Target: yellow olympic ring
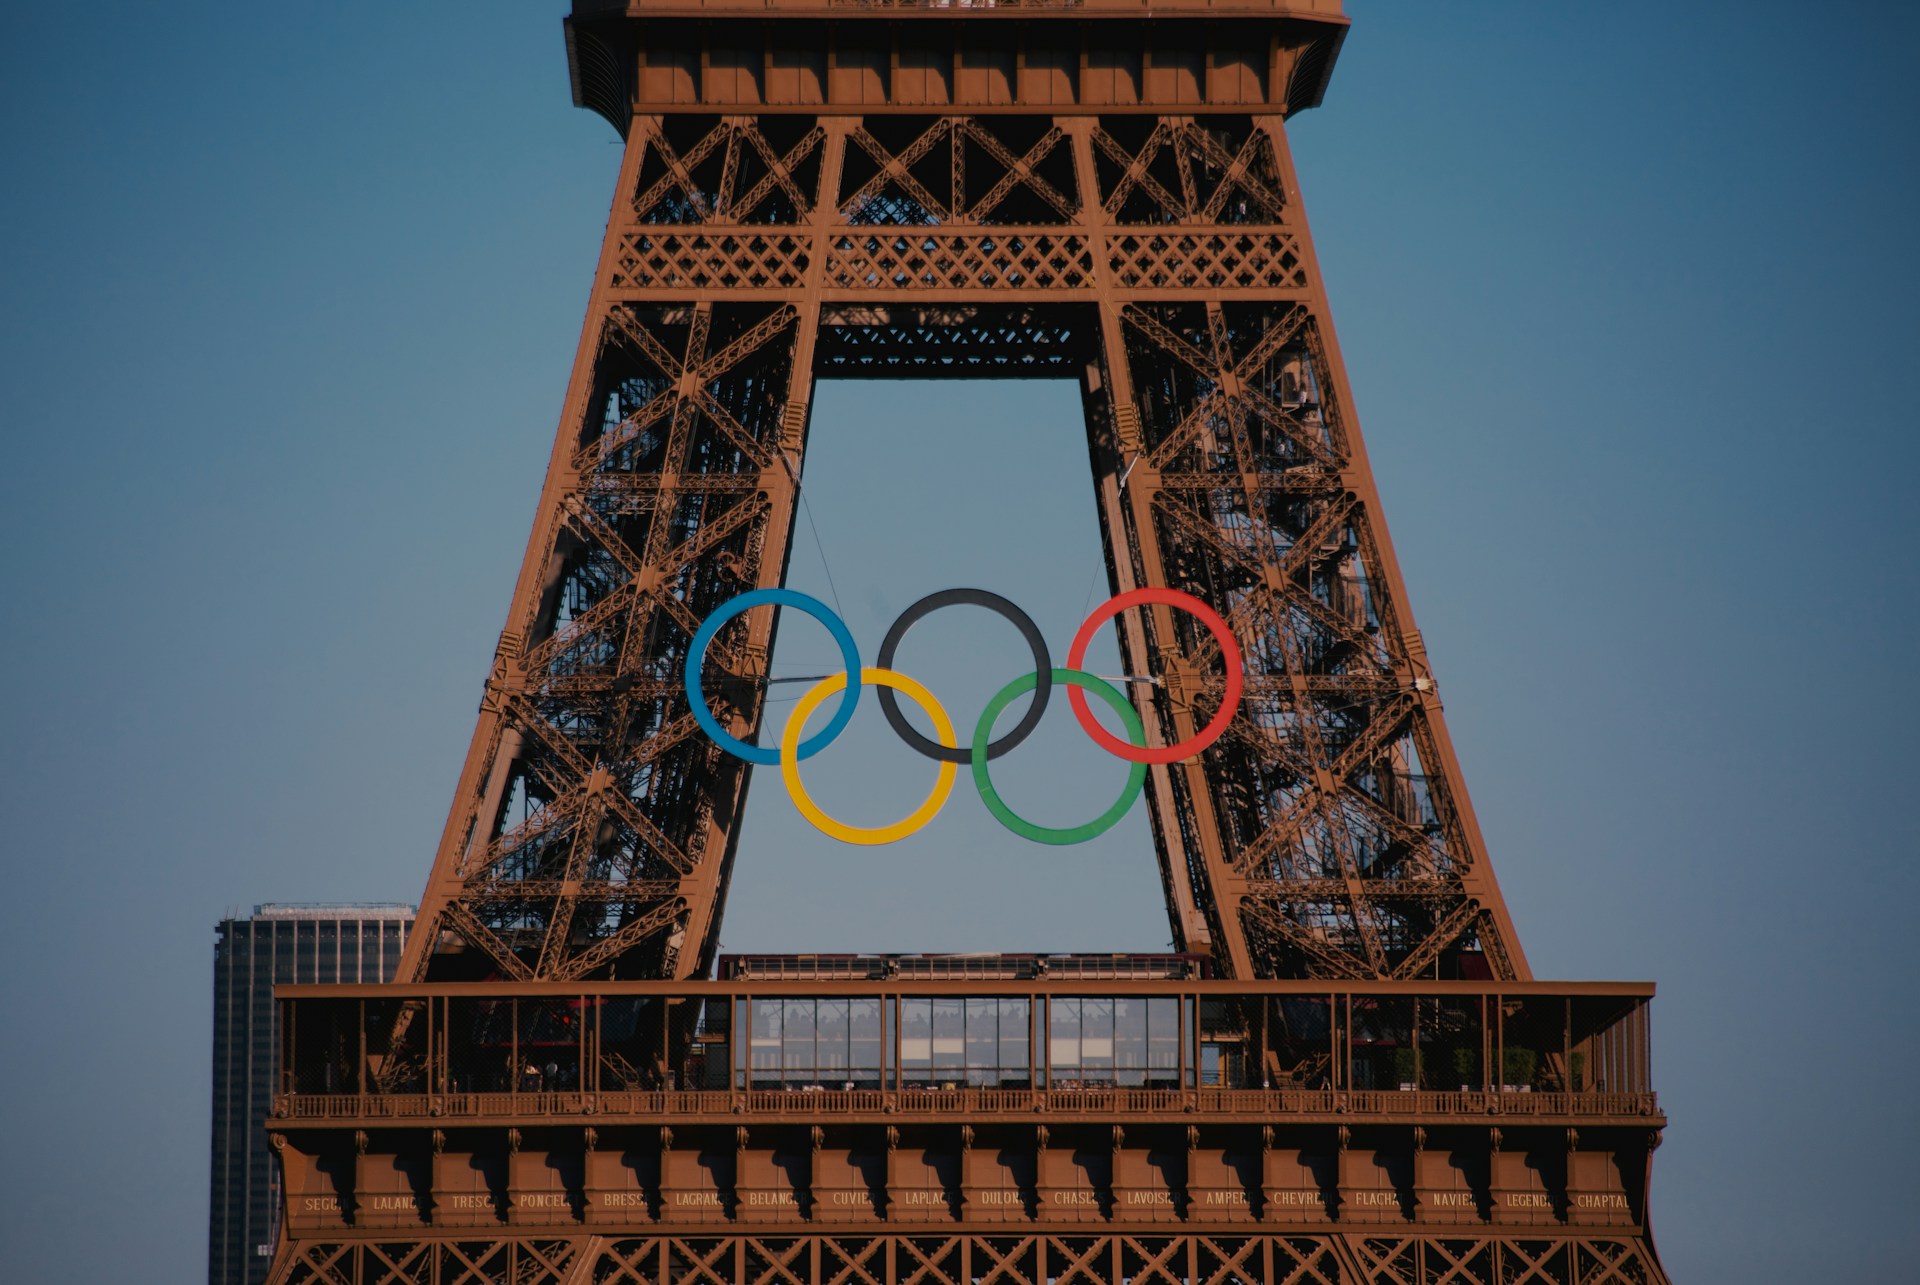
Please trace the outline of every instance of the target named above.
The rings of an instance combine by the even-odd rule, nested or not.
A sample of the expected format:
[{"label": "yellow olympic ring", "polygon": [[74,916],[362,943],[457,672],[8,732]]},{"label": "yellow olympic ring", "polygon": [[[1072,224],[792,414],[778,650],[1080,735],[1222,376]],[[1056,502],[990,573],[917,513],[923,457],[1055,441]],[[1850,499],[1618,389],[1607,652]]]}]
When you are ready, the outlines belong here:
[{"label": "yellow olympic ring", "polygon": [[[829,696],[846,688],[847,676],[845,671],[822,680],[799,699],[783,731],[778,760],[784,783],[797,809],[819,830],[846,843],[880,846],[904,838],[925,826],[943,808],[957,775],[957,763],[941,761],[934,787],[924,802],[910,816],[890,825],[875,827],[848,826],[823,812],[810,798],[801,782],[798,763],[800,738],[810,714]],[[910,677],[889,669],[862,667],[859,681],[897,690],[921,706],[932,719],[940,746],[956,747],[956,734],[947,713],[929,690]]]}]

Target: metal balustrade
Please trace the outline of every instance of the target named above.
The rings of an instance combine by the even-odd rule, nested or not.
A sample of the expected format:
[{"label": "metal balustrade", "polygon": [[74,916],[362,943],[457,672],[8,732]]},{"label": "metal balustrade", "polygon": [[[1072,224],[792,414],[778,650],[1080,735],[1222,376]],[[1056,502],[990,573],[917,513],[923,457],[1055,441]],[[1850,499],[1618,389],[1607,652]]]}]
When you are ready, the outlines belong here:
[{"label": "metal balustrade", "polygon": [[884,1116],[978,1119],[1030,1116],[1162,1116],[1170,1114],[1262,1120],[1341,1116],[1450,1118],[1506,1116],[1644,1119],[1659,1114],[1653,1092],[1575,1092],[1196,1089],[1192,1090],[1050,1089],[1017,1090],[960,1088],[927,1090],[642,1091],[497,1093],[281,1094],[274,1103],[275,1118],[305,1121],[352,1121],[553,1117],[680,1118],[736,1116],[797,1120]]}]

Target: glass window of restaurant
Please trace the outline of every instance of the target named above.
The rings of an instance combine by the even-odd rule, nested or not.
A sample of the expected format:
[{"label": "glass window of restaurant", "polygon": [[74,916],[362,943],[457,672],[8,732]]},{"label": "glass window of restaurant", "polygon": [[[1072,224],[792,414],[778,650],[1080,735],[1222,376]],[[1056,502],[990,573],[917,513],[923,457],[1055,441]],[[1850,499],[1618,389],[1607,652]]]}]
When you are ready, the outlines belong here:
[{"label": "glass window of restaurant", "polygon": [[1047,1042],[1036,1049],[1033,1042],[1035,1012],[1028,997],[907,996],[898,998],[758,998],[740,1001],[733,1038],[746,1034],[744,1057],[736,1055],[737,1076],[753,1089],[871,1089],[887,1084],[903,1088],[1026,1088],[1045,1081],[1050,1066],[1052,1087],[1178,1087],[1181,1073],[1182,1015],[1177,997],[1053,997],[1041,1015]]},{"label": "glass window of restaurant", "polygon": [[903,1087],[1027,1087],[1031,1084],[1030,1055],[1031,1004],[1025,997],[932,998],[908,997],[900,999],[899,1082]]},{"label": "glass window of restaurant", "polygon": [[1048,1004],[1048,1052],[1052,1087],[1177,1087],[1180,1067],[1180,1017],[1177,999],[1170,997],[1054,997]]},{"label": "glass window of restaurant", "polygon": [[872,1089],[881,1086],[881,1001],[878,997],[808,998],[762,998],[751,1001],[748,1072],[750,1087],[758,1089]]}]

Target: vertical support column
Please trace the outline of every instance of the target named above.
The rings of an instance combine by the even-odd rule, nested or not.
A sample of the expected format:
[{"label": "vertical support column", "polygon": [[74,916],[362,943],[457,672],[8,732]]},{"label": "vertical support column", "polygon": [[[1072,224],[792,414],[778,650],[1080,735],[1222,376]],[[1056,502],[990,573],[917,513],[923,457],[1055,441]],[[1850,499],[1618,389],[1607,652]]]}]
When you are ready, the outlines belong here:
[{"label": "vertical support column", "polygon": [[[1122,593],[1146,585],[1166,584],[1142,489],[1133,489],[1131,471],[1137,473],[1141,455],[1139,423],[1106,245],[1108,225],[1092,153],[1093,118],[1074,116],[1057,122],[1071,140],[1080,200],[1080,218],[1092,258],[1101,338],[1100,361],[1088,369],[1085,385],[1090,450],[1097,502],[1113,592]],[[1208,890],[1194,887],[1194,865],[1181,827],[1171,768],[1157,764],[1149,767],[1147,793],[1174,940],[1180,950],[1219,954],[1225,944],[1228,956],[1219,962],[1233,976],[1251,975],[1244,947],[1214,941],[1214,927],[1202,906],[1208,903]],[[1123,665],[1131,674],[1159,676],[1143,632],[1129,625],[1123,614],[1115,620]],[[1151,743],[1170,743],[1155,701],[1129,690]]]},{"label": "vertical support column", "polygon": [[611,288],[622,230],[630,221],[627,206],[657,118],[637,117],[631,122],[576,355],[532,528],[471,741],[422,899],[395,976],[398,981],[423,980],[474,845],[487,844],[523,734],[509,725],[501,696],[517,677],[527,629],[540,610],[542,599],[554,590],[558,569],[550,555],[560,520],[561,498],[577,486],[574,456],[592,382],[602,331],[612,304]]},{"label": "vertical support column", "polygon": [[[839,223],[838,197],[846,139],[858,119],[834,117],[819,122],[825,133],[819,182],[809,214],[810,246],[804,296],[801,301],[788,387],[785,392],[777,461],[762,473],[761,488],[769,503],[769,519],[751,588],[772,588],[785,584],[804,472],[826,268],[833,235]],[[720,860],[703,862],[698,881],[689,889],[687,937],[698,948],[681,953],[674,976],[683,979],[708,975],[716,957],[726,894],[736,856],[752,768],[743,765],[730,816],[713,815],[707,822],[706,851],[724,853]],[[753,612],[748,621],[750,648],[758,655],[772,657],[778,611]],[[757,726],[764,713],[764,696],[752,722]]]},{"label": "vertical support column", "polygon": [[[1409,595],[1385,523],[1379,495],[1362,436],[1355,428],[1347,433],[1343,445],[1348,460],[1341,481],[1361,502],[1387,599],[1393,606],[1392,619],[1381,623],[1397,633],[1400,653],[1407,657],[1406,685],[1422,715],[1415,727],[1425,726],[1420,750],[1437,760],[1427,768],[1430,776],[1443,781],[1468,859],[1458,873],[1465,892],[1478,908],[1478,935],[1496,976],[1528,981],[1532,975],[1515,928],[1493,875],[1487,849],[1446,724],[1423,642],[1411,619]],[[1323,277],[1310,235],[1297,176],[1281,118],[1263,116],[1254,123],[1269,136],[1285,190],[1290,227],[1298,233],[1298,252],[1306,270],[1309,309],[1319,321],[1318,332],[1324,352],[1325,372],[1338,405],[1351,414],[1355,402],[1331,318]]]}]

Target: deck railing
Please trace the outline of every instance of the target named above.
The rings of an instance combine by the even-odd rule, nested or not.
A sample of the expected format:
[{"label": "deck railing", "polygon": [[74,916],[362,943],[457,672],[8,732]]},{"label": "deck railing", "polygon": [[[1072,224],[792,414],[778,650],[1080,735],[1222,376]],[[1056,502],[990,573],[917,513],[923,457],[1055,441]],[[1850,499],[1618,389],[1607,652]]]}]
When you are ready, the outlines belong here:
[{"label": "deck railing", "polygon": [[733,1115],[785,1119],[883,1115],[995,1118],[1042,1115],[1123,1116],[1182,1114],[1269,1119],[1299,1116],[1550,1117],[1644,1117],[1658,1114],[1655,1094],[1619,1092],[1491,1092],[1270,1089],[952,1089],[921,1090],[659,1091],[352,1094],[283,1094],[274,1101],[276,1118],[313,1121],[446,1118],[498,1118],[612,1116],[673,1117]]}]

